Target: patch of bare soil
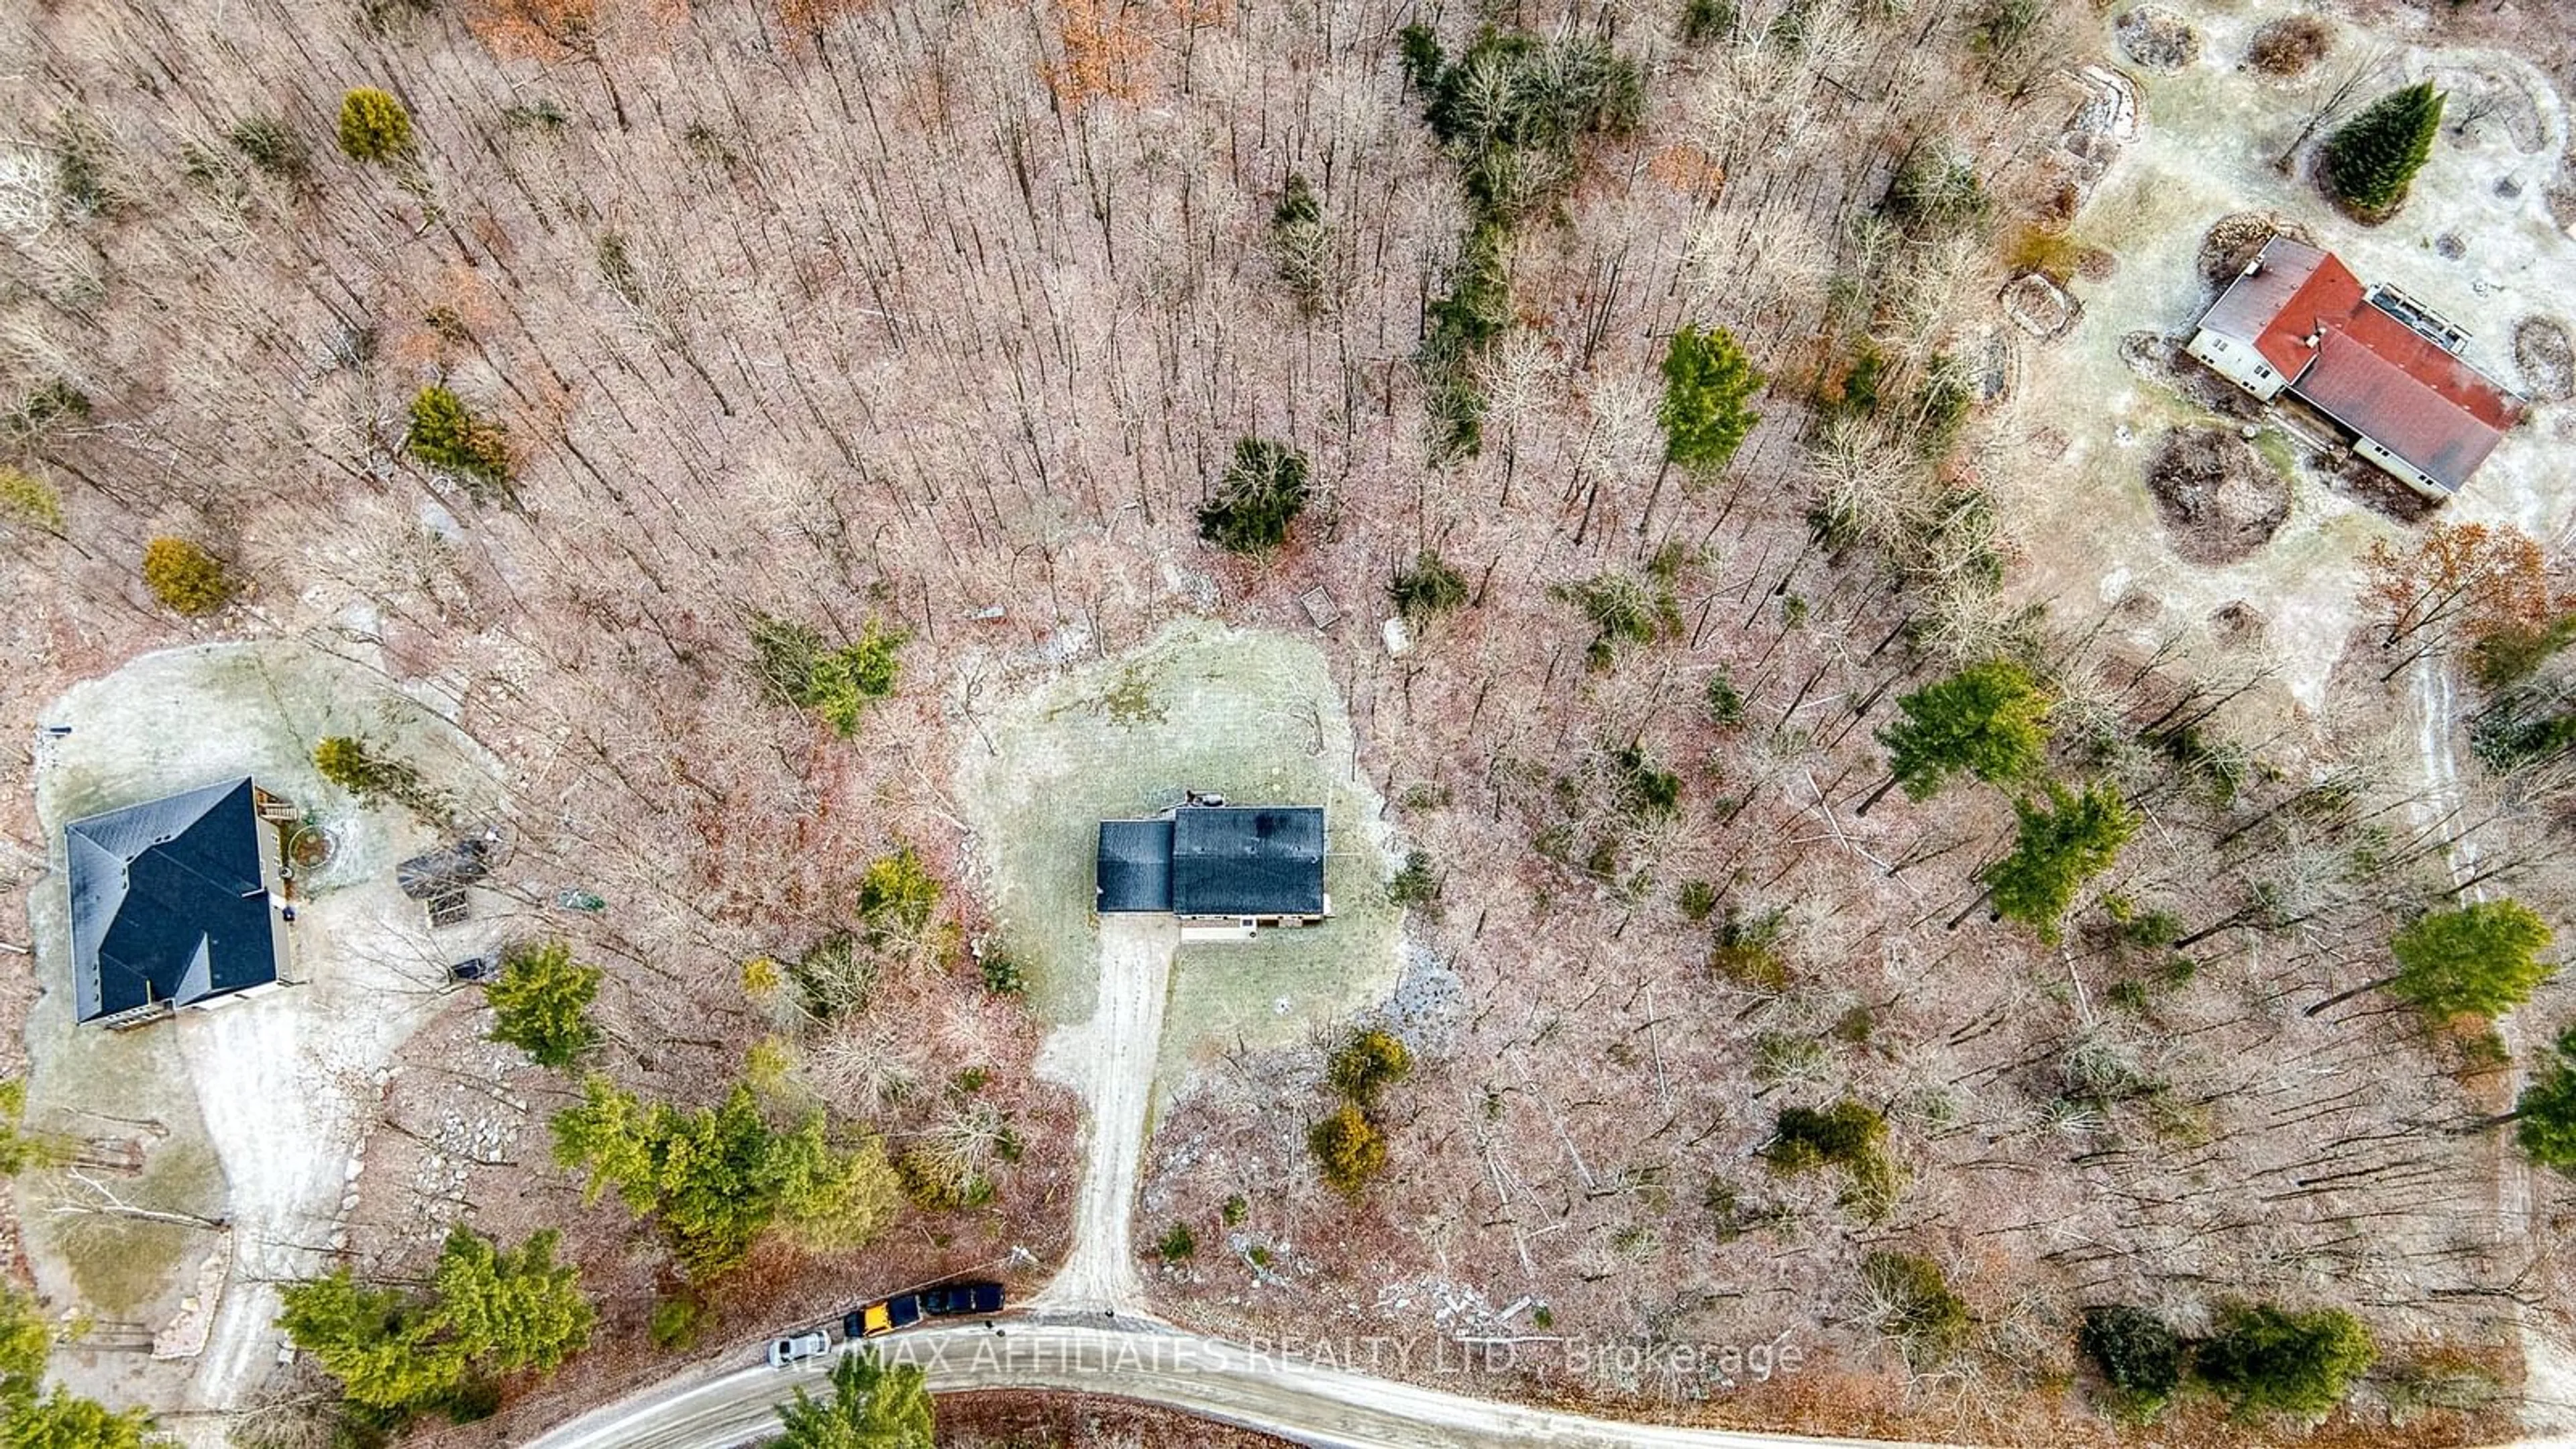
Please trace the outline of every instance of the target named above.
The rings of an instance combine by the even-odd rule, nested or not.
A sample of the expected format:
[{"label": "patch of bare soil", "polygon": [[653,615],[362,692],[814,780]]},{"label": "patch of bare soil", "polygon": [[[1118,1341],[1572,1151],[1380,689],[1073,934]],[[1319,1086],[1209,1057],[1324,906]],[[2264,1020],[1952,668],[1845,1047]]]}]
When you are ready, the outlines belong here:
[{"label": "patch of bare soil", "polygon": [[2281,17],[2258,28],[2249,45],[2244,65],[2251,71],[2277,78],[2293,78],[2303,74],[2332,51],[2333,30],[2318,16],[2304,14]]},{"label": "patch of bare soil", "polygon": [[2199,273],[2211,287],[2222,287],[2245,268],[2273,235],[2284,235],[2305,244],[2315,245],[2314,234],[2303,225],[2276,212],[2248,211],[2231,213],[2213,224],[2204,236],[2197,254]]},{"label": "patch of bare soil", "polygon": [[2343,451],[2332,475],[2336,490],[2401,523],[2417,523],[2432,515],[2441,505],[2410,488],[2387,472],[2355,454]]},{"label": "patch of bare soil", "polygon": [[2210,412],[2251,422],[2263,416],[2253,399],[2187,354],[2184,337],[2152,329],[2140,329],[2124,334],[2119,343],[2119,358],[2134,373],[2171,389],[2189,401]]},{"label": "patch of bare soil", "polygon": [[2553,318],[2534,316],[2518,321],[2514,333],[2514,354],[2526,395],[2540,401],[2563,401],[2576,394],[2576,347],[2572,347],[2567,327]]},{"label": "patch of bare soil", "polygon": [[1009,1392],[944,1394],[938,1398],[936,1444],[942,1449],[1275,1449],[1288,1441],[1145,1404],[1096,1396]]},{"label": "patch of bare soil", "polygon": [[2113,30],[2123,53],[2133,62],[2148,69],[2166,72],[2179,70],[2197,60],[2202,45],[2198,34],[2182,17],[2159,6],[2138,6],[2116,18]]},{"label": "patch of bare soil", "polygon": [[2139,375],[2152,378],[2164,377],[2174,371],[2182,354],[2179,343],[2165,333],[2152,329],[2141,329],[2122,335],[2119,346],[2119,354],[2124,364]]},{"label": "patch of bare soil", "polygon": [[2212,427],[2172,431],[2146,467],[2147,483],[2176,552],[2191,563],[2228,564],[2250,556],[2276,533],[2289,516],[2289,481],[2278,474],[2237,434]]},{"label": "patch of bare soil", "polygon": [[2269,620],[2261,611],[2245,600],[2239,598],[2211,613],[2210,622],[2213,635],[2223,648],[2245,651],[2258,650],[2267,643],[2269,636]]}]

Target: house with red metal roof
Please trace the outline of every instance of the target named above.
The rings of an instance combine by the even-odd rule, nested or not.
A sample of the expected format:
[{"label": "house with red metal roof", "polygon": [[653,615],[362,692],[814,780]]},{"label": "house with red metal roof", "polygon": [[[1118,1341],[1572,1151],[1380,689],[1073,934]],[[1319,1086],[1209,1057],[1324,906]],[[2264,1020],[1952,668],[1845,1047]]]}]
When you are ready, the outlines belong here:
[{"label": "house with red metal roof", "polygon": [[2392,285],[2365,286],[2334,255],[2275,235],[2202,318],[2186,351],[2260,401],[2270,402],[2284,393],[2322,414],[2353,437],[2354,451],[2436,502],[2457,493],[2523,414],[2523,401],[2461,357],[2467,334]]}]

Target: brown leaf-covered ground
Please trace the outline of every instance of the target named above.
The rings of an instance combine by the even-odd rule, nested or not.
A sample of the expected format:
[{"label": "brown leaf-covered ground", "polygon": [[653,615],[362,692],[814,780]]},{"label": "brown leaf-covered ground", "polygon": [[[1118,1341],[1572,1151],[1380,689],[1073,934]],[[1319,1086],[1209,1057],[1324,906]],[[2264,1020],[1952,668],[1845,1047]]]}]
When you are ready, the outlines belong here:
[{"label": "brown leaf-covered ground", "polygon": [[[491,3],[138,7],[73,0],[9,11],[0,402],[70,384],[88,408],[12,423],[6,459],[60,494],[59,529],[12,522],[0,589],[9,718],[138,652],[199,637],[336,635],[428,691],[502,761],[532,909],[610,970],[611,1071],[652,1092],[709,1101],[776,1024],[743,991],[745,960],[799,953],[844,924],[865,861],[909,844],[948,882],[962,937],[983,929],[949,776],[978,700],[1139,643],[1177,612],[1303,630],[1297,594],[1321,584],[1349,611],[1323,638],[1373,781],[1444,881],[1394,1013],[1422,1062],[1386,1102],[1393,1166],[1357,1203],[1323,1191],[1302,1157],[1321,1051],[1241,1053],[1194,1074],[1150,1146],[1140,1242],[1185,1219],[1201,1245],[1156,1287],[1165,1310],[1216,1330],[1532,1339],[1490,1389],[1638,1412],[2063,1443],[2115,1437],[2074,1386],[2073,1315],[2107,1298],[2158,1305],[2189,1329],[2234,1294],[2360,1312],[2394,1364],[2457,1345],[2518,1383],[2520,1325],[2565,1303],[2556,1184],[2535,1178],[2529,1216],[2498,1213],[2499,1143],[2442,1129],[2495,1103],[2454,1041],[2367,997],[2315,1018],[2304,1007],[2378,973],[2390,923],[2448,889],[2443,838],[2473,823],[2505,887],[2557,916],[2549,814],[2473,783],[2460,815],[2419,808],[2411,701],[2357,636],[2321,710],[2295,708],[2259,657],[2158,649],[2101,603],[2062,599],[2040,626],[1989,575],[2083,540],[2024,536],[1967,497],[2036,455],[1978,419],[1937,466],[1895,420],[1828,429],[1867,338],[1892,401],[1999,343],[1997,232],[2061,220],[2087,162],[2058,143],[2078,98],[2053,78],[2109,32],[2072,5],[2007,57],[1972,49],[1967,5],[1808,4],[1792,38],[1758,0],[1737,40],[1686,46],[1677,4],[1497,17],[1598,28],[1645,69],[1639,134],[1597,145],[1557,216],[1523,228],[1510,253],[1517,326],[1486,361],[1483,451],[1435,467],[1412,357],[1466,214],[1394,59],[1394,31],[1420,18],[1463,45],[1473,22],[1398,6]],[[2006,798],[1974,784],[1860,814],[1894,698],[1963,657],[2022,649],[2057,679],[2059,772],[2120,782],[2147,822],[2053,949],[1983,916],[1970,875],[2009,839]],[[761,1259],[715,1294],[726,1335],[1059,1232],[1073,1166],[1070,1099],[1028,1080],[1038,1031],[954,964],[918,963],[868,1015],[801,1045],[886,1043],[916,1081],[986,1065],[1027,1144],[989,1213],[911,1215],[845,1264]],[[387,1098],[388,1123],[426,1131],[457,1094],[494,1086],[529,1103],[511,1160],[471,1167],[458,1203],[423,1203],[407,1145],[375,1150],[355,1224],[368,1262],[414,1262],[444,1213],[505,1233],[556,1225],[606,1299],[602,1345],[482,1432],[510,1438],[663,1369],[637,1337],[661,1268],[640,1230],[545,1166],[540,1115],[565,1086],[521,1065],[481,1084],[433,1068],[482,1051],[465,1011],[420,1036]],[[908,632],[902,686],[847,740],[757,694],[746,636],[761,612],[855,639],[871,618]],[[1729,327],[1770,377],[1760,426],[1720,479],[1663,468],[1655,365],[1681,323]],[[1204,489],[1242,434],[1283,437],[1312,455],[1320,494],[1283,553],[1257,564],[1218,558],[1192,535]],[[1848,1095],[1886,1111],[1906,1189],[1871,1221],[1829,1173],[1777,1178],[1755,1156],[1779,1106]],[[1913,1376],[1875,1330],[1857,1264],[1881,1247],[1933,1256],[1976,1313],[1965,1351]],[[509,430],[512,495],[480,503],[400,446],[413,392],[436,380]],[[1946,145],[1981,178],[1993,230],[1934,236],[1868,222],[1901,165]],[[1590,623],[1553,591],[1664,559],[1677,626],[1593,669]],[[232,563],[243,600],[195,624],[152,603],[136,561],[156,535],[193,537]],[[1423,547],[1460,569],[1474,602],[1390,659],[1369,604]],[[1264,246],[1289,171],[1314,182],[1328,228],[1326,305],[1300,307]],[[356,166],[331,144],[342,91],[390,88],[418,127],[417,166]],[[1669,1369],[1675,1345],[1800,1344],[1807,1367],[1747,1388]],[[2376,1388],[2322,1432],[2350,1442],[2461,1442],[2473,1429],[2439,1412],[2397,1429]],[[305,180],[262,175],[225,137],[271,115],[311,153]],[[1728,917],[1772,939],[1782,975],[1710,967]],[[1626,799],[1632,748],[1682,784],[1669,818]],[[2163,1443],[2272,1434],[2193,1409]],[[46,854],[10,790],[21,887]],[[567,885],[614,903],[596,922],[542,906]],[[1720,670],[1746,703],[1724,728],[1704,702]],[[923,1093],[885,1109],[897,1137],[925,1127]],[[2167,911],[2182,940],[2119,928]]]}]

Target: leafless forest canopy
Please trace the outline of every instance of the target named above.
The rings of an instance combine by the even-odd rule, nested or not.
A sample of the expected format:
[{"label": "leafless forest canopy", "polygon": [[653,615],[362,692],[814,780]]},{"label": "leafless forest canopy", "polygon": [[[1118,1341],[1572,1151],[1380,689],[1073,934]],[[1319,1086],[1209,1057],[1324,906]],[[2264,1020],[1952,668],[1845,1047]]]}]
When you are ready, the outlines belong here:
[{"label": "leafless forest canopy", "polygon": [[[845,922],[857,869],[900,844],[921,851],[973,933],[975,866],[947,782],[980,708],[1071,658],[1113,654],[1187,611],[1304,629],[1296,596],[1320,585],[1347,611],[1326,642],[1374,781],[1440,881],[1412,943],[1459,990],[1401,1019],[1422,1062],[1389,1099],[1390,1170],[1356,1202],[1317,1183],[1304,1134],[1324,1103],[1320,1050],[1206,1059],[1151,1145],[1139,1241],[1187,1218],[1203,1245],[1157,1284],[1176,1314],[1218,1329],[1527,1333],[1531,1298],[1563,1333],[1638,1344],[1799,1341],[1815,1367],[1695,1409],[1702,1387],[1524,1359],[1514,1391],[1754,1418],[2071,1441],[2112,1430],[2068,1389],[2084,1304],[2144,1303],[2195,1329],[2228,1297],[2352,1308],[2394,1365],[2452,1352],[2519,1379],[2519,1317],[2554,1312],[2563,1269],[2500,1203],[2507,1142],[2460,1128],[2508,1105],[2487,1040],[2366,994],[2312,1017],[2322,998],[2383,974],[2390,929],[2454,889],[2444,845],[2474,825],[2494,881],[2555,918],[2553,793],[2472,790],[2457,812],[2418,809],[2414,745],[2376,633],[2353,638],[2322,713],[2292,709],[2260,652],[2142,651],[2096,604],[2021,598],[2010,570],[2031,549],[1980,491],[2003,471],[2047,467],[2011,407],[1978,408],[1949,449],[1921,446],[1922,415],[1850,404],[1854,363],[1873,356],[1879,398],[1925,398],[1997,347],[2003,236],[2063,224],[2074,199],[2063,66],[2100,42],[2098,18],[2068,3],[1999,52],[1954,0],[1749,0],[1696,45],[1679,4],[1445,11],[1356,3],[480,0],[140,5],[61,0],[0,15],[0,362],[12,463],[59,493],[59,520],[8,525],[9,718],[145,649],[229,634],[302,636],[431,687],[508,767],[508,814],[527,859],[618,902],[581,946],[608,967],[621,1071],[679,1096],[714,1093],[769,1024],[744,1002],[742,962],[801,950]],[[1417,369],[1427,306],[1453,286],[1470,207],[1402,75],[1396,33],[1420,20],[1457,48],[1483,24],[1602,37],[1643,71],[1634,130],[1586,142],[1571,187],[1507,243],[1512,324],[1480,359],[1482,449],[1443,458]],[[1854,813],[1886,773],[1874,735],[1906,691],[2002,650],[2051,681],[2057,773],[2116,783],[2142,824],[2051,945],[1988,917],[1974,873],[2011,847],[2008,795],[1971,783]],[[748,638],[757,616],[905,632],[901,685],[845,739],[760,695]],[[1769,378],[1754,434],[1718,477],[1665,465],[1657,365],[1682,325],[1728,328]],[[1244,435],[1282,438],[1310,455],[1317,497],[1276,556],[1228,558],[1197,539],[1195,511]],[[1971,1342],[1909,1367],[1859,1265],[1888,1248],[1934,1258],[1975,1312]],[[1774,1173],[1759,1156],[1781,1108],[1849,1098],[1886,1114],[1887,1177]],[[428,467],[403,445],[415,393],[435,382],[506,431],[506,489]],[[833,1043],[852,1088],[873,1052],[925,1073],[1008,1011],[934,979],[917,987],[935,1032]],[[192,624],[154,603],[137,562],[164,535],[201,543],[245,586],[231,610]],[[1429,548],[1473,591],[1400,658],[1378,643],[1388,578]],[[411,159],[362,166],[333,143],[343,92],[389,90],[417,128]],[[1284,278],[1271,215],[1294,171],[1321,203],[1313,304]],[[1583,585],[1634,589],[1660,618],[1599,668]],[[1973,174],[1977,218],[1889,204],[1905,174]],[[279,121],[307,163],[273,175],[234,139],[253,118]],[[1674,808],[1640,804],[1640,770],[1677,777]],[[2472,1420],[2434,1413],[2406,1431],[2438,1443]],[[1740,694],[1740,721],[1712,714],[1713,677]],[[60,383],[81,407],[24,406]],[[1071,1154],[1059,1121],[1031,1151]]]}]

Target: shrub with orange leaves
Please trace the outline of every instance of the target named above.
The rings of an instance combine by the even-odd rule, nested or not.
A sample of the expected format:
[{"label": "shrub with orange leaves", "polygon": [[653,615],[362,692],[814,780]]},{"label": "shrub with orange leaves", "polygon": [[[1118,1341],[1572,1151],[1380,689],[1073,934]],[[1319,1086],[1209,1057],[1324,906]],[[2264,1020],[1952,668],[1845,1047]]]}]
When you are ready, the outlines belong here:
[{"label": "shrub with orange leaves", "polygon": [[1105,16],[1099,0],[1063,0],[1059,29],[1065,56],[1061,65],[1049,67],[1045,77],[1059,99],[1077,105],[1096,97],[1134,100],[1140,93],[1136,71],[1150,49],[1146,38],[1125,12]]},{"label": "shrub with orange leaves", "polygon": [[2473,635],[2483,636],[2511,629],[2537,629],[2549,622],[2552,600],[2541,546],[2518,530],[2475,523],[2457,524],[2434,523],[2410,549],[2401,550],[2385,539],[2376,542],[2365,557],[2366,583],[2362,598],[2386,630],[2385,648],[2438,625],[2458,623]]},{"label": "shrub with orange leaves", "polygon": [[1697,146],[1682,143],[1668,146],[1657,152],[1647,163],[1648,173],[1674,190],[1706,200],[1713,200],[1724,187],[1725,169],[1716,158]]},{"label": "shrub with orange leaves", "polygon": [[598,19],[598,0],[474,0],[467,13],[467,27],[498,57],[554,61],[593,54]]},{"label": "shrub with orange leaves", "polygon": [[816,31],[831,21],[860,9],[865,0],[779,0],[778,13],[782,25],[794,31]]}]

